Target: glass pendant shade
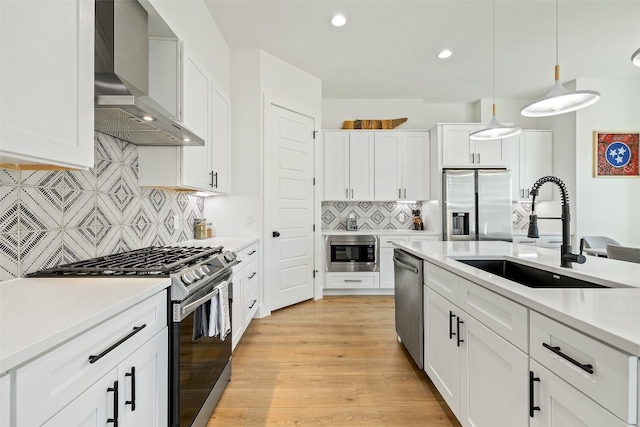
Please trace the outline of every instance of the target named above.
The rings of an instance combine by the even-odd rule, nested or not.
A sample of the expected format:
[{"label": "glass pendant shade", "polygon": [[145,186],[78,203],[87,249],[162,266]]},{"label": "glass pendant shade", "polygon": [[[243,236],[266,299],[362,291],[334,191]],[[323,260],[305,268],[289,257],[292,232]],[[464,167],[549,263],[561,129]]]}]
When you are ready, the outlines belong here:
[{"label": "glass pendant shade", "polygon": [[489,140],[500,139],[514,136],[521,133],[522,129],[518,127],[504,125],[499,122],[496,117],[496,107],[493,103],[493,114],[490,123],[484,128],[470,134],[470,139],[477,140]]},{"label": "glass pendant shade", "polygon": [[635,51],[631,58],[632,62],[635,66],[640,67],[640,49],[639,49]]}]

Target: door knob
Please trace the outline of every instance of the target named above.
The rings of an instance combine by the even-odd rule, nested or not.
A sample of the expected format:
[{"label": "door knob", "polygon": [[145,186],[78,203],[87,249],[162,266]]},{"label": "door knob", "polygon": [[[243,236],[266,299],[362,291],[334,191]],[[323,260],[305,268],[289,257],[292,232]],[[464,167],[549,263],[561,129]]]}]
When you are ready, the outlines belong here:
[{"label": "door knob", "polygon": [[280,235],[281,234],[277,231],[273,231],[273,234],[272,232],[273,237],[279,237]]}]

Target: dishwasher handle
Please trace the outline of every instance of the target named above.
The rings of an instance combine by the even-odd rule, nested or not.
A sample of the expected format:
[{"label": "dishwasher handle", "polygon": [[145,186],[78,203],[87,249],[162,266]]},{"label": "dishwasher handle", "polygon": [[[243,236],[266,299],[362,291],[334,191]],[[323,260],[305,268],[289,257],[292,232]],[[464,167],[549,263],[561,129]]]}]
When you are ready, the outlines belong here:
[{"label": "dishwasher handle", "polygon": [[413,273],[414,274],[418,274],[419,272],[418,268],[416,268],[410,265],[404,263],[394,256],[393,259],[395,265],[401,268],[409,271]]}]

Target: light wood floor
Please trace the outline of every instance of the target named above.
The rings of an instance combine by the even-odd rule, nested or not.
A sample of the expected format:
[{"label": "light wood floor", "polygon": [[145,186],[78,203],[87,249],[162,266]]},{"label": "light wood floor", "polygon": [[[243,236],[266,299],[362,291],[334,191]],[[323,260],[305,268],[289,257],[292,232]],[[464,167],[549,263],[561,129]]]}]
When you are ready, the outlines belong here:
[{"label": "light wood floor", "polygon": [[394,319],[394,297],[380,296],[341,296],[306,302],[274,312],[269,317],[253,320],[233,355],[232,378],[206,427],[277,426],[408,426],[460,426],[424,372],[416,367],[396,337]]}]

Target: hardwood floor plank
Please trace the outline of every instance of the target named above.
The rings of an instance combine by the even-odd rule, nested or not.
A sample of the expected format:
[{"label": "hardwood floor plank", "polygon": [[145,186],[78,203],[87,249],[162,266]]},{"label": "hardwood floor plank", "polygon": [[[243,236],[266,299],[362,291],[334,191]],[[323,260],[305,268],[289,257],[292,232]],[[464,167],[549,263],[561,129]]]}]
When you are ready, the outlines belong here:
[{"label": "hardwood floor plank", "polygon": [[253,320],[233,356],[232,378],[208,423],[208,427],[307,426],[368,426],[401,427],[416,426],[460,426],[425,373],[417,368],[396,337],[393,296],[334,296],[315,301],[309,301],[277,311],[267,318]]}]

